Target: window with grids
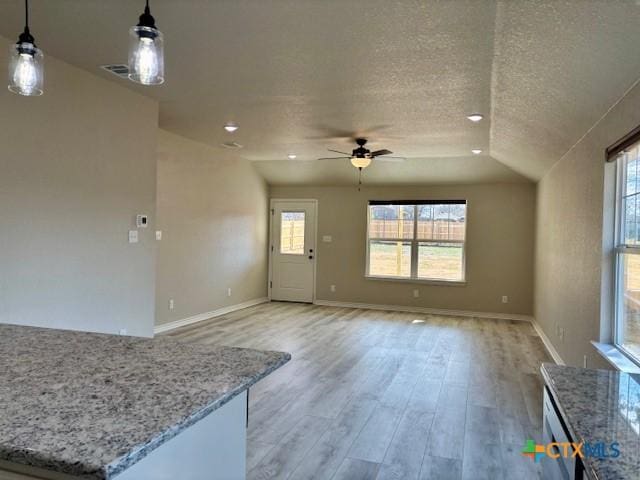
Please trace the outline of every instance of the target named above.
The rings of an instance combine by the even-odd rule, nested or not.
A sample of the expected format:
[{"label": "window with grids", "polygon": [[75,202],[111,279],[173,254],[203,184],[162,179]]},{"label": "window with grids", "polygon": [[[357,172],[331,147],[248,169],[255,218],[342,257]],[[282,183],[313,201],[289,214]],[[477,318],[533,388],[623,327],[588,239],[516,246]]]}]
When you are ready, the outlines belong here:
[{"label": "window with grids", "polygon": [[367,276],[374,277],[423,280],[461,282],[465,280],[465,260],[466,200],[438,201],[370,201],[368,209]]},{"label": "window with grids", "polygon": [[618,179],[616,193],[617,198],[616,207],[616,252],[615,256],[616,268],[615,344],[633,358],[640,363],[640,144],[636,144],[628,148],[619,156],[617,161]]}]

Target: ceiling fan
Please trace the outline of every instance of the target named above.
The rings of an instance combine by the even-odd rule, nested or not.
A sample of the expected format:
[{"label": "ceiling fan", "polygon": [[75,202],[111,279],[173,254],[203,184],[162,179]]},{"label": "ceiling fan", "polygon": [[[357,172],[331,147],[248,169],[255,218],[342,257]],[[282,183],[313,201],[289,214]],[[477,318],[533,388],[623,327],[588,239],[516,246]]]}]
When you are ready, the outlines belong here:
[{"label": "ceiling fan", "polygon": [[332,149],[328,149],[329,151],[345,155],[340,157],[325,157],[317,159],[319,160],[349,159],[352,165],[360,170],[369,166],[373,159],[392,162],[401,162],[405,160],[403,157],[391,157],[392,152],[386,149],[379,150],[371,152],[369,149],[365,148],[368,139],[363,138],[356,138],[355,141],[357,143],[358,147],[352,150],[352,154]]},{"label": "ceiling fan", "polygon": [[319,158],[319,160],[349,159],[352,165],[358,169],[359,175],[358,190],[360,190],[362,170],[370,165],[374,158],[378,161],[401,162],[405,160],[403,157],[391,157],[392,152],[386,149],[378,150],[372,152],[365,147],[367,140],[366,138],[356,138],[355,141],[357,143],[358,147],[352,150],[351,154],[344,152],[331,149],[328,149],[329,151],[345,155],[341,157],[327,157]]}]

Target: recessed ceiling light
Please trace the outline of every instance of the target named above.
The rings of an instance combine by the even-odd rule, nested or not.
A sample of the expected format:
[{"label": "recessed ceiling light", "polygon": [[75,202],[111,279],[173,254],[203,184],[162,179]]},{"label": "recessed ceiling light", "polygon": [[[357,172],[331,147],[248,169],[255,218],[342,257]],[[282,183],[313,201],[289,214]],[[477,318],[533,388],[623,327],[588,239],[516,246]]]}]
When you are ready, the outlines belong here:
[{"label": "recessed ceiling light", "polygon": [[240,127],[234,122],[229,122],[224,125],[224,128],[227,132],[232,133],[239,129],[238,128]]},{"label": "recessed ceiling light", "polygon": [[295,154],[288,154],[287,157],[289,160],[295,160],[297,157],[297,155]]},{"label": "recessed ceiling light", "polygon": [[472,149],[471,152],[476,155],[481,154],[482,152],[482,150],[480,149]]},{"label": "recessed ceiling light", "polygon": [[481,121],[484,117],[483,115],[478,113],[473,113],[475,114],[468,115],[467,118],[471,121],[475,123]]}]

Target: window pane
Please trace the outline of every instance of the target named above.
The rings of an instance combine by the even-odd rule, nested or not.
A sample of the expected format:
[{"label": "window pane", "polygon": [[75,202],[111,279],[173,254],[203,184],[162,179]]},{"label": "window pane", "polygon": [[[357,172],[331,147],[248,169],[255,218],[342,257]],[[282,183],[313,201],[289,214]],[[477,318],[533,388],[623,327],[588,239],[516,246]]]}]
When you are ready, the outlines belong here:
[{"label": "window pane", "polygon": [[418,205],[418,228],[417,237],[421,240],[437,240],[464,241],[465,233],[466,205],[462,204],[443,204],[439,205]]},{"label": "window pane", "polygon": [[463,244],[455,243],[420,243],[418,250],[418,277],[424,279],[431,279],[455,281],[460,281],[464,280],[463,267]]},{"label": "window pane", "polygon": [[635,149],[626,154],[626,190],[624,195],[630,195],[638,192],[638,167],[637,150]]},{"label": "window pane", "polygon": [[413,239],[414,215],[414,205],[375,205],[369,207],[370,216],[369,223],[369,238],[395,239]]},{"label": "window pane", "polygon": [[305,238],[305,212],[281,212],[281,230],[280,253],[285,254],[303,255],[305,250],[304,242]]},{"label": "window pane", "polygon": [[370,241],[369,248],[369,275],[377,276],[410,277],[411,273],[411,242]]},{"label": "window pane", "polygon": [[634,194],[634,195],[627,197],[623,200],[624,218],[624,243],[627,245],[633,245],[638,244],[638,239],[640,235],[638,231],[638,196]]},{"label": "window pane", "polygon": [[620,343],[636,357],[640,357],[640,255],[628,254],[620,254],[622,262],[621,262],[623,282],[621,296],[620,316],[621,324],[621,336]]}]

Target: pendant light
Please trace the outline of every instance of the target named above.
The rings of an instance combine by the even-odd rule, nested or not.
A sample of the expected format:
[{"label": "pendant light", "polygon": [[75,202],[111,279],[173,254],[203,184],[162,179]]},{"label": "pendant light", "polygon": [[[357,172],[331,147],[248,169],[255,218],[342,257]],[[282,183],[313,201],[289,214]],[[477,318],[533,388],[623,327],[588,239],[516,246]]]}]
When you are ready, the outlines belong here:
[{"label": "pendant light", "polygon": [[9,81],[8,88],[11,92],[25,96],[38,96],[43,94],[43,55],[41,50],[35,45],[35,41],[29,30],[29,11],[28,0],[25,0],[25,27],[23,33],[18,37],[18,42],[10,47],[9,74]]},{"label": "pendant light", "polygon": [[145,85],[158,85],[164,82],[163,34],[156,27],[154,17],[151,15],[148,0],[146,0],[146,6],[144,12],[139,18],[139,23],[130,29],[130,45],[128,61],[129,65],[129,79],[135,82]]}]

